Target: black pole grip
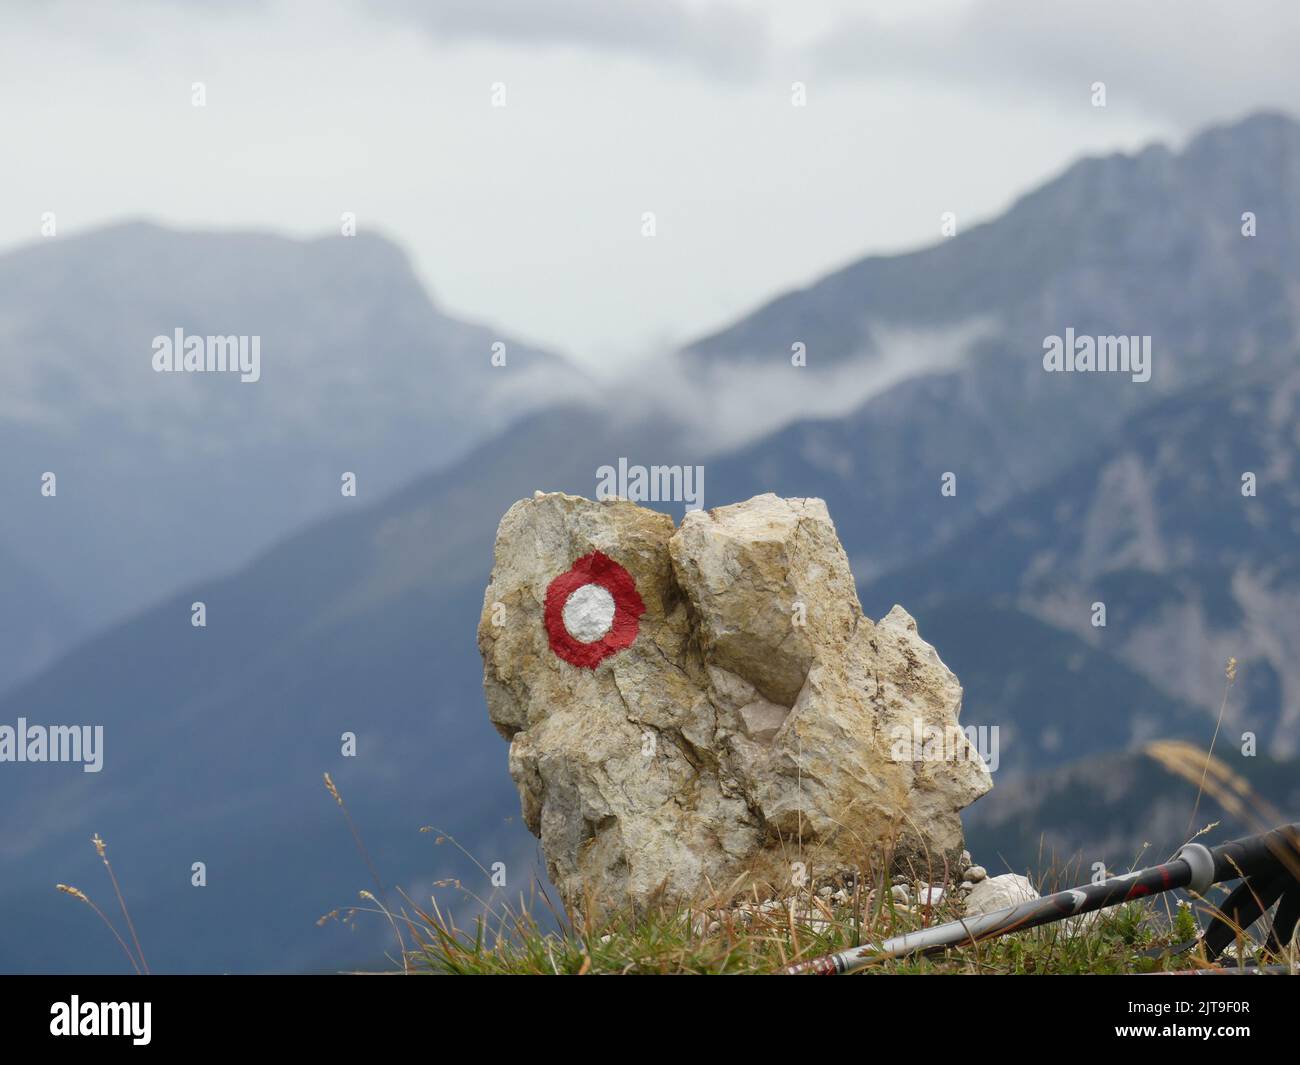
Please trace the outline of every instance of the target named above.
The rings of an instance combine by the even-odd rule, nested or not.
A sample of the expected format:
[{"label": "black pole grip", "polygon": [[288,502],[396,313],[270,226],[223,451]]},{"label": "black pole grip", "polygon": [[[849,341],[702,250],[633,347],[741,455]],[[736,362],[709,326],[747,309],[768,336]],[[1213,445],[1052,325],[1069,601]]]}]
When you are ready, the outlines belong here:
[{"label": "black pole grip", "polygon": [[1291,823],[1257,835],[1227,842],[1212,849],[1215,865],[1214,879],[1216,883],[1256,875],[1276,867],[1285,868],[1295,879],[1300,880],[1300,823]]}]

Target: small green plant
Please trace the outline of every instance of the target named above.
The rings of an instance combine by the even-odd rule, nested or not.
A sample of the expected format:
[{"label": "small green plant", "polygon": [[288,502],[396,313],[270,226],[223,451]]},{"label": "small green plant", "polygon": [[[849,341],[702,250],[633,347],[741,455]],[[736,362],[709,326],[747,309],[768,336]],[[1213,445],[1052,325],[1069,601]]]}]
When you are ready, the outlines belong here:
[{"label": "small green plant", "polygon": [[1191,905],[1185,900],[1179,900],[1177,904],[1173,927],[1173,938],[1177,941],[1188,941],[1196,938],[1199,933],[1198,923],[1192,911]]}]

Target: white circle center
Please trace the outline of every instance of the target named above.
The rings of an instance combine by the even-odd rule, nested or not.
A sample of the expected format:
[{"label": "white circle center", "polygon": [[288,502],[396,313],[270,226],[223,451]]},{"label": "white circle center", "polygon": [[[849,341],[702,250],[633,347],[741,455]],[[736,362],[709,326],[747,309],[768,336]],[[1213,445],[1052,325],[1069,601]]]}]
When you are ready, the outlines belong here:
[{"label": "white circle center", "polygon": [[575,640],[584,643],[592,643],[602,638],[609,631],[616,611],[614,598],[607,589],[599,584],[589,583],[578,588],[568,597],[563,609],[563,619],[566,629]]}]

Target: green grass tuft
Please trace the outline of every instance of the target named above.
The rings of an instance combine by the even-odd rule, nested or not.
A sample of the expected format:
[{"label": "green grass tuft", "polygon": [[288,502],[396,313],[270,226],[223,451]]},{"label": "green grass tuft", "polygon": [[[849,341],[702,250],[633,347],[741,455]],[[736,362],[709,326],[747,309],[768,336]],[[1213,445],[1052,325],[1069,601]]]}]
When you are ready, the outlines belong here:
[{"label": "green grass tuft", "polygon": [[[813,918],[792,919],[788,913],[758,914],[746,922],[739,913],[665,908],[638,918],[625,914],[600,924],[538,921],[527,906],[498,914],[494,920],[478,919],[470,930],[457,929],[441,912],[421,914],[418,948],[407,954],[408,971],[449,974],[773,974],[789,964],[959,917],[961,904],[955,901],[931,908],[911,909],[893,904],[837,907],[824,913],[813,904]],[[1176,956],[1159,956],[1187,938],[1195,919],[1164,905],[1164,900],[1145,900],[1122,905],[1073,922],[1059,922],[936,955],[883,961],[864,970],[868,973],[919,974],[1120,974],[1206,967],[1198,951]]]}]

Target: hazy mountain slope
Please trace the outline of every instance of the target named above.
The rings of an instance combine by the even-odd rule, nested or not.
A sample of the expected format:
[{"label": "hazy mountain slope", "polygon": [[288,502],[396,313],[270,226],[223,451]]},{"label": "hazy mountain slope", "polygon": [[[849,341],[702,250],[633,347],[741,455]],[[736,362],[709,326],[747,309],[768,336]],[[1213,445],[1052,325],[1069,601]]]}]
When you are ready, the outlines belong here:
[{"label": "hazy mountain slope", "polygon": [[[103,723],[106,766],[96,775],[65,764],[0,766],[0,906],[17,919],[0,922],[0,968],[19,971],[118,968],[114,950],[51,885],[60,880],[90,889],[101,875],[87,841],[95,830],[111,842],[117,869],[136,903],[140,932],[155,968],[184,971],[277,969],[368,964],[385,941],[382,921],[360,936],[313,925],[320,913],[352,902],[369,880],[320,775],[333,772],[382,874],[427,896],[435,876],[460,876],[474,892],[491,890],[469,862],[416,829],[433,823],[463,839],[484,862],[507,861],[512,894],[528,885],[533,841],[517,823],[518,801],[506,770],[506,746],[486,720],[475,635],[497,522],[511,503],[540,487],[592,492],[593,455],[565,447],[577,433],[597,453],[613,450],[602,422],[579,410],[562,410],[528,419],[449,470],[423,479],[373,507],[354,500],[352,513],[320,523],[274,548],[238,574],[192,588],[94,639],[0,702],[0,722]],[[207,862],[209,887],[189,886],[193,861]],[[207,628],[190,626],[190,603],[206,602]],[[342,732],[357,734],[358,757],[340,757]],[[47,930],[72,926],[85,933],[51,936]],[[637,441],[622,427],[621,443]]]},{"label": "hazy mountain slope", "polygon": [[34,672],[49,664],[59,652],[85,633],[75,614],[52,587],[30,567],[18,561],[0,545],[0,646],[0,677],[15,676],[23,672]]},{"label": "hazy mountain slope", "polygon": [[[128,615],[193,579],[237,567],[292,529],[348,505],[339,494],[342,473],[356,473],[361,497],[374,500],[420,473],[444,465],[576,377],[563,363],[488,329],[459,322],[433,308],[401,251],[378,236],[331,237],[308,241],[245,233],[183,233],[145,224],[126,224],[77,236],[59,236],[0,256],[0,448],[6,459],[0,466],[0,539],[20,561],[56,588],[83,625],[92,627]],[[231,373],[155,373],[153,338],[172,335],[178,328],[187,335],[260,337],[260,380],[244,383]],[[507,367],[491,366],[491,344],[507,342]],[[41,477],[48,471],[57,475],[57,497],[41,496]]]},{"label": "hazy mountain slope", "polygon": [[[1013,606],[1069,631],[1116,656],[1167,693],[1201,706],[1209,728],[1222,699],[1224,662],[1232,655],[1241,663],[1225,716],[1226,729],[1257,731],[1264,751],[1292,756],[1300,742],[1300,680],[1296,652],[1300,639],[1300,367],[1285,373],[1231,374],[1222,381],[1155,406],[1127,425],[1114,443],[1096,449],[1066,474],[987,518],[936,554],[879,581],[863,593],[874,607],[898,599],[922,615],[944,603],[978,607]],[[1242,496],[1244,472],[1256,474],[1257,495]],[[1106,627],[1092,625],[1094,602],[1106,604]],[[979,638],[974,627],[953,639]]]},{"label": "hazy mountain slope", "polygon": [[[911,603],[923,636],[934,645],[963,684],[962,726],[980,729],[979,748],[986,757],[996,728],[995,789],[1010,779],[1041,772],[1087,756],[1117,751],[1157,738],[1204,739],[1204,719],[1198,709],[1163,692],[1136,671],[1107,652],[1016,609],[979,602]],[[867,610],[877,617],[884,613],[877,600]]]},{"label": "hazy mountain slope", "polygon": [[[1163,861],[1196,831],[1218,820],[1220,826],[1203,839],[1212,844],[1274,826],[1263,822],[1245,822],[1223,809],[1210,794],[1204,794],[1190,830],[1189,822],[1196,800],[1196,786],[1166,772],[1159,764],[1137,751],[1091,758],[1032,777],[1002,781],[964,815],[969,849],[993,873],[1029,870],[1044,874],[1056,865],[1070,884],[1088,881],[1093,862],[1103,861],[1112,872]],[[1246,779],[1255,793],[1291,817],[1300,806],[1300,762],[1241,758],[1229,749],[1217,750]]]}]

